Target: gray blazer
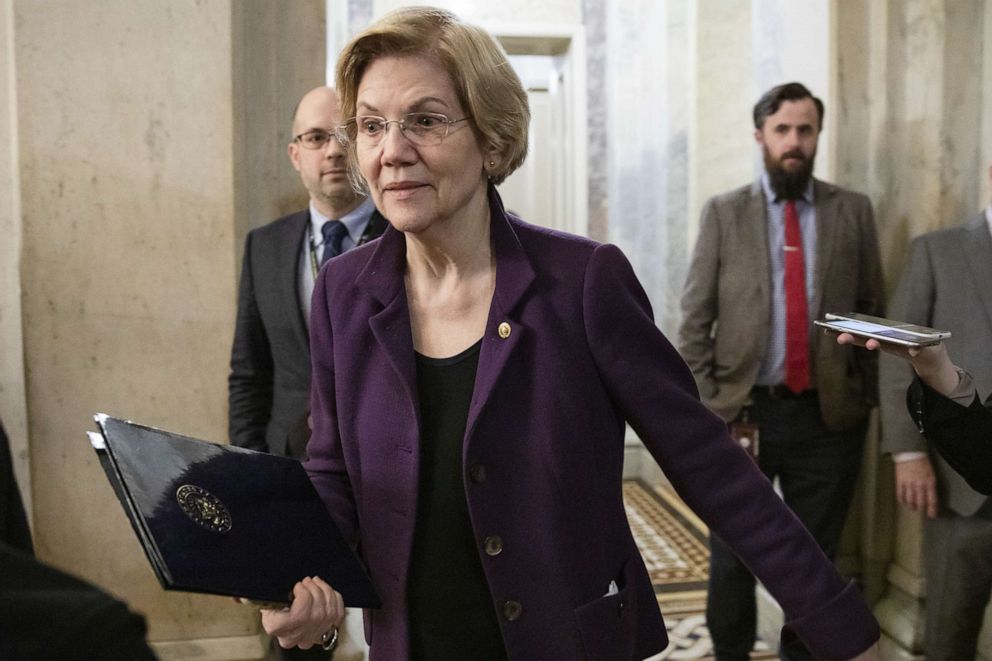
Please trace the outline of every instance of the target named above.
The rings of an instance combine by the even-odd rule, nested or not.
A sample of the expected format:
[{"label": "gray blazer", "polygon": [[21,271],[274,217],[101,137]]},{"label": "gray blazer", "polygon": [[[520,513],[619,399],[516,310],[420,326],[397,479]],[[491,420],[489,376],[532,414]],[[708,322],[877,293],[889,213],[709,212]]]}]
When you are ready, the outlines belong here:
[{"label": "gray blazer", "polygon": [[[910,256],[890,305],[890,315],[894,318],[950,331],[953,336],[945,342],[953,360],[971,373],[979,393],[992,393],[992,238],[983,212],[971,218],[963,225],[922,235],[912,242]],[[918,432],[914,421],[906,412],[906,391],[913,379],[913,370],[904,360],[884,355],[881,362],[880,389],[883,434],[882,448],[884,452],[928,451],[928,442]],[[987,498],[969,487],[963,478],[936,454],[932,454],[942,502],[956,513],[967,516],[974,514]]]},{"label": "gray blazer", "polygon": [[[698,240],[693,254],[682,299],[683,318],[678,335],[679,350],[693,371],[704,403],[727,421],[733,420],[749,397],[766,351],[767,328],[770,322],[772,289],[765,197],[760,181],[709,199],[703,209]],[[878,241],[870,201],[863,195],[814,179],[817,231],[815,293],[811,308],[813,318],[822,318],[826,312],[859,312],[881,316],[884,297]],[[862,422],[877,399],[877,357],[872,353],[837,344],[834,339],[810,329],[811,368],[823,418],[829,429],[848,430]]]},{"label": "gray blazer", "polygon": [[[310,217],[308,209],[284,217],[251,231],[247,236],[240,282],[235,334],[232,346],[229,382],[229,436],[232,444],[256,450],[302,458],[309,435],[306,417],[309,410],[310,368],[309,336],[298,294],[299,262]],[[364,243],[381,235],[388,222],[375,210],[359,242]]]}]

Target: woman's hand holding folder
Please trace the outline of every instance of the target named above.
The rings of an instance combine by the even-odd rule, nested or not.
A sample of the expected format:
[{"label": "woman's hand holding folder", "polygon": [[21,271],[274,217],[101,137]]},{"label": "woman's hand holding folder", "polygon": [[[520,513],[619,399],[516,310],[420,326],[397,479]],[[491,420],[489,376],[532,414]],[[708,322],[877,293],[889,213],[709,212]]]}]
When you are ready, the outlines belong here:
[{"label": "woman's hand holding folder", "polygon": [[263,629],[270,635],[276,638],[280,646],[285,649],[296,647],[307,649],[315,645],[320,645],[329,650],[333,648],[337,638],[337,629],[342,623],[345,613],[345,608],[342,596],[329,585],[318,577],[308,577],[295,584],[293,591],[293,600],[290,606],[280,609],[261,609]]}]

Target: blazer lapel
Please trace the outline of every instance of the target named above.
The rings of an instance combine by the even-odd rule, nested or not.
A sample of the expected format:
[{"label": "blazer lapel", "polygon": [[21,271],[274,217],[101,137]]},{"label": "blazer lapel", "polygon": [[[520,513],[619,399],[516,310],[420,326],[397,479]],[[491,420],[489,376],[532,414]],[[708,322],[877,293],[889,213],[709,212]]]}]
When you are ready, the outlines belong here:
[{"label": "blazer lapel", "polygon": [[[527,331],[514,316],[515,308],[536,275],[503,208],[495,189],[491,187],[489,192],[492,242],[496,258],[496,284],[481,348],[474,390],[466,425],[466,439],[470,436],[481,413],[509,359]],[[369,260],[357,277],[356,284],[367,291],[383,305],[383,309],[371,317],[369,323],[381,351],[386,354],[409,399],[413,417],[419,426],[419,399],[416,392],[416,369],[408,303],[405,290],[404,277],[406,255],[404,234],[388,227],[382,236]],[[501,334],[500,325],[508,324],[510,332]]]},{"label": "blazer lapel", "polygon": [[364,231],[357,244],[362,245],[382,235],[388,225],[388,221],[376,209],[372,213]]},{"label": "blazer lapel", "polygon": [[517,305],[535,277],[533,268],[504,210],[499,196],[494,187],[490,185],[489,192],[491,227],[491,239],[496,261],[496,283],[482,344],[474,389],[466,426],[466,438],[470,438],[480,415],[508,361],[523,338],[529,330],[522,325],[514,315]]},{"label": "blazer lapel", "polygon": [[816,317],[820,316],[824,293],[838,231],[838,201],[835,189],[814,178],[814,201],[816,213],[816,259],[813,288],[814,294],[810,314]]},{"label": "blazer lapel", "polygon": [[[739,236],[741,255],[747,255],[747,262],[760,276],[761,298],[764,309],[754,311],[753,318],[756,324],[763,324],[760,328],[756,327],[751,335],[756,338],[762,337],[765,330],[766,320],[770,318],[772,301],[772,278],[769,240],[767,203],[760,179],[753,183],[743,216],[747,223],[747,227],[742,227]],[[763,352],[765,343],[761,341],[759,351]]]},{"label": "blazer lapel", "polygon": [[382,310],[370,317],[369,324],[381,350],[387,357],[406,393],[410,404],[412,419],[419,423],[419,400],[416,393],[416,368],[409,311],[404,282],[405,260],[405,236],[388,226],[370,258],[356,278],[356,285],[366,290],[383,306]]},{"label": "blazer lapel", "polygon": [[963,240],[962,251],[965,255],[969,269],[975,280],[975,290],[991,326],[992,326],[992,240],[984,212],[968,223],[962,236]]},{"label": "blazer lapel", "polygon": [[309,351],[309,333],[305,322],[303,306],[300,300],[299,287],[300,270],[299,265],[300,253],[306,239],[306,228],[310,221],[309,211],[302,211],[293,216],[286,232],[279,237],[280,245],[276,246],[274,252],[276,262],[274,271],[277,291],[281,300],[285,302],[287,316],[292,320],[292,327],[296,336]]}]

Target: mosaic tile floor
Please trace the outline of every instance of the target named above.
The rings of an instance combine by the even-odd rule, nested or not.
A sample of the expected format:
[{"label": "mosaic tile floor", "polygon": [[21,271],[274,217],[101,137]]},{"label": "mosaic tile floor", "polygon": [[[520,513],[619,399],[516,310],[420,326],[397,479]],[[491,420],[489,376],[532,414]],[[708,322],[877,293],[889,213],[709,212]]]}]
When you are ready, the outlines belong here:
[{"label": "mosaic tile floor", "polygon": [[[665,619],[670,641],[669,647],[649,661],[712,661],[712,647],[704,617],[708,563],[707,531],[705,527],[669,488],[654,488],[640,481],[625,481],[624,486],[624,500],[629,521],[655,587],[656,594]],[[758,641],[751,660],[771,661],[778,658],[765,642]]]}]

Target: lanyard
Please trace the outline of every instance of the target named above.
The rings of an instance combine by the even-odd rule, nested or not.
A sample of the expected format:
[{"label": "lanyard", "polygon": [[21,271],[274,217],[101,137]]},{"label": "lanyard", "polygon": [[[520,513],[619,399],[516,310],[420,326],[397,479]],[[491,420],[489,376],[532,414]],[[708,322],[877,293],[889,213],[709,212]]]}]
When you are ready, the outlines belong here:
[{"label": "lanyard", "polygon": [[[307,227],[307,233],[309,248],[310,265],[314,281],[316,281],[320,266],[317,256],[317,245],[315,241],[312,224],[308,222]],[[365,240],[365,236],[363,233],[363,238],[359,240],[358,245],[361,245]]]},{"label": "lanyard", "polygon": [[309,247],[310,265],[314,281],[316,281],[319,270],[319,266],[317,256],[316,245],[313,232],[312,224],[308,222],[307,229]]}]

